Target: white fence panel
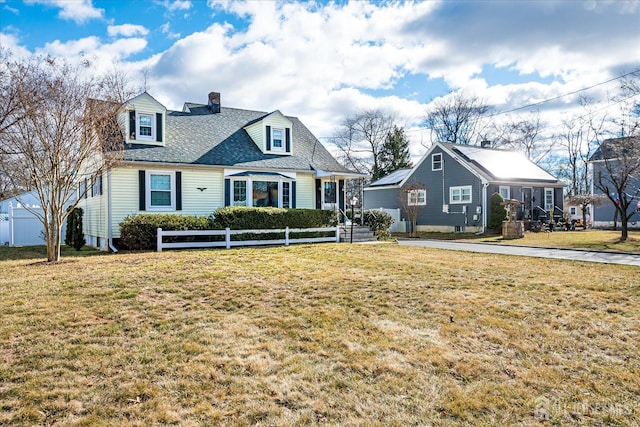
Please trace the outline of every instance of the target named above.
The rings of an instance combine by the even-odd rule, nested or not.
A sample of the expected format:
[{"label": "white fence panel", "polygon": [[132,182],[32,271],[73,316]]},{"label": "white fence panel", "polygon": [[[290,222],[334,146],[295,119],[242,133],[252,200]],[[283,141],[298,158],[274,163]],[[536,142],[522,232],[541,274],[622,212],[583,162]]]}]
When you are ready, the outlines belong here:
[{"label": "white fence panel", "polygon": [[[44,229],[41,221],[31,212],[24,208],[10,206],[9,211],[9,242],[10,246],[18,246],[41,245],[45,245],[44,234]],[[42,213],[42,209],[35,209],[39,212]]]},{"label": "white fence panel", "polygon": [[[193,248],[224,247],[228,249],[232,247],[241,246],[268,245],[283,245],[288,246],[289,244],[302,243],[340,242],[340,226],[334,227],[311,228],[303,229],[298,228],[270,229],[231,230],[228,228],[221,230],[164,231],[162,228],[157,228],[157,251],[160,252],[165,248],[169,249],[174,248]],[[226,240],[215,242],[179,242],[167,243],[163,242],[163,236],[224,236]],[[245,233],[258,234],[285,233],[284,239],[268,240],[259,240],[231,241],[231,235],[247,234]],[[334,236],[325,237],[303,238],[291,238],[289,233],[297,233],[300,232],[330,232],[335,233]]]},{"label": "white fence panel", "polygon": [[398,225],[400,222],[400,210],[399,208],[393,209],[382,208],[379,208],[375,209],[370,209],[368,210],[380,211],[384,212],[388,214],[392,217],[394,221],[390,228],[389,232],[397,232],[398,230]]},{"label": "white fence panel", "polygon": [[9,222],[9,218],[7,213],[3,213],[1,214],[0,215],[0,245],[8,245],[10,240]]}]

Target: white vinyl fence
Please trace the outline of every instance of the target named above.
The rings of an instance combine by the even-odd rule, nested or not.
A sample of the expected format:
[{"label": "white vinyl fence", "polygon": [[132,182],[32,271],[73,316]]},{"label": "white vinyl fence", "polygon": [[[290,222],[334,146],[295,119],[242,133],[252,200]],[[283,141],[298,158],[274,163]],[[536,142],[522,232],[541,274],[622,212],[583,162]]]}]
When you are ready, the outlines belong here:
[{"label": "white vinyl fence", "polygon": [[9,219],[8,214],[4,213],[0,213],[0,245],[9,245]]},{"label": "white vinyl fence", "polygon": [[[31,212],[25,208],[21,207],[8,206],[9,214],[0,214],[0,245],[20,246],[45,245],[44,232],[44,228],[42,222]],[[62,233],[62,237],[65,234],[66,224],[63,224]],[[40,213],[42,213],[42,209],[34,209]]]},{"label": "white vinyl fence", "polygon": [[[272,245],[279,245],[284,244],[285,246],[296,243],[301,243],[340,242],[340,226],[335,227],[311,228],[300,229],[296,228],[274,229],[232,230],[228,228],[221,230],[203,230],[181,231],[163,231],[161,227],[157,229],[157,251],[160,252],[165,248],[195,248],[218,247],[224,247],[228,249],[233,246]],[[224,236],[224,241],[204,242],[178,242],[166,243],[162,241],[164,236],[180,236],[184,237],[199,236]],[[231,235],[250,234],[263,234],[284,233],[284,239],[258,240],[231,240]],[[331,232],[336,234],[328,237],[290,238],[290,233],[306,233],[309,232],[321,232],[326,233]]]}]

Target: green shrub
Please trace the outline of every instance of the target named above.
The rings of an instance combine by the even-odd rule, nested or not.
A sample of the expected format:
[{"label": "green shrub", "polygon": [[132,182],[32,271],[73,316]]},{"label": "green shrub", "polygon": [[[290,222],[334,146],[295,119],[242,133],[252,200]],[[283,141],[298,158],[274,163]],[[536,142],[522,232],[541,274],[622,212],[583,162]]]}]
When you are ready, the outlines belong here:
[{"label": "green shrub", "polygon": [[[157,249],[157,228],[161,228],[164,230],[204,230],[211,229],[211,225],[206,217],[199,217],[183,215],[169,214],[141,214],[125,218],[120,224],[120,244],[124,245],[127,249],[136,250],[153,250]],[[179,240],[185,241],[192,241],[196,239],[192,236],[183,238],[171,237],[164,239],[165,243]],[[209,240],[219,236],[204,236]]]},{"label": "green shrub", "polygon": [[501,232],[502,228],[502,222],[508,218],[507,208],[502,204],[504,201],[503,197],[497,192],[491,195],[489,201],[489,211],[488,222],[487,226],[488,228],[497,232]]},{"label": "green shrub", "polygon": [[228,228],[237,230],[248,229],[279,229],[287,227],[292,228],[314,228],[335,226],[337,223],[337,217],[334,211],[310,209],[293,209],[253,207],[226,207],[216,210],[209,218],[213,228],[217,228],[221,229]]},{"label": "green shrub", "polygon": [[385,212],[378,210],[370,210],[364,212],[364,216],[363,221],[369,228],[379,240],[388,240],[391,236],[389,230],[393,223],[393,219],[390,215]]},{"label": "green shrub", "polygon": [[67,217],[67,224],[65,236],[65,244],[70,247],[73,247],[76,251],[80,251],[81,249],[86,243],[83,231],[83,209],[79,207],[75,207],[69,214]]}]

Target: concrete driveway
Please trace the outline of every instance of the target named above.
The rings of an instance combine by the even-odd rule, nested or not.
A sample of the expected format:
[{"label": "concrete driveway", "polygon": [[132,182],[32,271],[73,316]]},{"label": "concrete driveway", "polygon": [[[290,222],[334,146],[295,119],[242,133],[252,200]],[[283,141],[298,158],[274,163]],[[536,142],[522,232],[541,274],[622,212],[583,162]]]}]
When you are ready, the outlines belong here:
[{"label": "concrete driveway", "polygon": [[640,266],[640,255],[626,253],[582,250],[554,248],[544,248],[494,244],[461,242],[438,240],[411,240],[398,240],[398,244],[408,246],[412,246],[433,248],[449,250],[490,253],[510,255],[561,259],[591,262]]}]

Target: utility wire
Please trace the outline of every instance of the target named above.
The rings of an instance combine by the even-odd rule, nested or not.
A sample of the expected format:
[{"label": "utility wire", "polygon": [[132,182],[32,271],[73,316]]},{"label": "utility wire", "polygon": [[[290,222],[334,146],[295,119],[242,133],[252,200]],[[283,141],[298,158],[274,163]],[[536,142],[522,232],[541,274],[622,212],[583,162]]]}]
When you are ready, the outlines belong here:
[{"label": "utility wire", "polygon": [[627,73],[617,77],[586,87],[554,97],[530,104],[508,110],[499,112],[493,114],[486,117],[489,118],[504,114],[505,114],[540,105],[582,92],[614,81],[619,80],[630,75],[640,72],[640,68],[635,70]]},{"label": "utility wire", "polygon": [[[495,113],[484,117],[486,119],[513,112],[541,105],[553,101],[598,87],[640,72],[640,68],[632,71],[599,83],[570,92],[550,98],[534,103]],[[405,133],[429,130],[431,129],[427,127],[417,127],[419,128],[405,129]],[[322,136],[317,139],[332,139],[336,137]],[[610,108],[607,106],[596,111],[600,111],[603,109]],[[618,101],[611,105],[619,103],[621,101]],[[635,94],[630,97],[636,96]]]}]

